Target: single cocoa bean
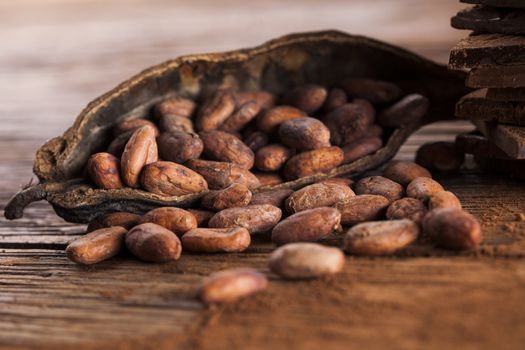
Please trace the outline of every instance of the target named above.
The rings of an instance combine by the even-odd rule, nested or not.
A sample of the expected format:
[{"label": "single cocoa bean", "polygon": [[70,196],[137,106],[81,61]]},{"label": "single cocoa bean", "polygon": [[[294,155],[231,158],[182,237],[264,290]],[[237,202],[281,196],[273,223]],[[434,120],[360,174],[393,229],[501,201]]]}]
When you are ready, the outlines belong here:
[{"label": "single cocoa bean", "polygon": [[171,231],[180,237],[186,232],[195,228],[197,228],[197,220],[194,215],[190,212],[180,208],[170,207],[161,207],[149,211],[141,218],[140,223],[153,223],[161,226]]},{"label": "single cocoa bean", "polygon": [[377,137],[381,138],[383,136],[384,132],[383,128],[380,126],[376,124],[371,124],[363,136],[364,137]]},{"label": "single cocoa bean", "polygon": [[250,101],[243,104],[229,117],[225,121],[219,128],[219,130],[231,133],[240,131],[243,128],[255,118],[262,108],[259,105],[256,101]]},{"label": "single cocoa bean", "polygon": [[450,142],[436,142],[432,143],[423,144],[417,151],[416,156],[416,163],[428,169],[436,171],[447,172],[454,172],[459,170],[464,161],[464,154],[457,149],[454,143]]},{"label": "single cocoa bean", "polygon": [[194,129],[192,120],[186,117],[178,115],[173,115],[167,114],[169,115],[164,115],[160,118],[159,123],[160,129],[164,132],[177,132],[194,133]]},{"label": "single cocoa bean", "polygon": [[128,119],[118,123],[113,129],[115,137],[125,133],[132,132],[144,126],[149,126],[155,130],[155,136],[159,135],[159,132],[155,124],[148,120],[144,119]]},{"label": "single cocoa bean", "polygon": [[427,98],[419,94],[410,94],[405,97],[391,106],[383,110],[378,116],[377,121],[382,127],[395,128],[408,124],[416,122],[423,118],[426,114],[430,104]]},{"label": "single cocoa bean", "polygon": [[272,272],[286,279],[306,279],[315,278],[340,272],[344,268],[345,259],[344,255],[340,249],[331,247],[326,247],[320,244],[305,242],[307,243],[291,243],[276,249],[271,255],[269,259],[269,267]]},{"label": "single cocoa bean", "polygon": [[214,160],[229,162],[237,164],[246,169],[252,168],[254,164],[254,152],[239,139],[233,135],[219,130],[213,130],[211,131],[206,131],[199,134],[202,140],[204,147],[203,155]]},{"label": "single cocoa bean", "polygon": [[335,206],[341,213],[341,225],[352,225],[366,221],[376,220],[382,218],[386,210],[390,203],[388,199],[380,195],[373,195],[365,194],[348,198],[346,201],[337,203]]},{"label": "single cocoa bean", "polygon": [[141,260],[148,262],[154,262],[158,263],[167,262],[179,259],[182,250],[179,238],[171,231],[159,225],[152,223],[146,223],[136,226],[126,234],[125,239],[126,246],[131,253]]},{"label": "single cocoa bean", "polygon": [[177,163],[161,161],[149,164],[145,167],[142,173],[141,181],[142,185],[147,191],[163,196],[178,196],[205,191],[209,188],[206,181],[201,175],[190,169]]},{"label": "single cocoa bean", "polygon": [[399,184],[385,177],[381,176],[371,176],[360,179],[355,185],[355,193],[359,195],[366,194],[372,194],[381,195],[386,198],[391,202],[393,202],[403,197],[404,193],[403,187]]},{"label": "single cocoa bean", "polygon": [[425,202],[428,200],[431,195],[437,192],[444,191],[444,188],[436,181],[430,178],[424,177],[420,177],[413,180],[407,187],[407,196],[410,197],[419,199]]},{"label": "single cocoa bean", "polygon": [[241,252],[247,249],[251,242],[250,232],[246,229],[241,227],[236,227],[234,228],[226,228],[222,229],[218,228],[196,228],[191,230],[184,234],[181,239],[184,250],[196,252],[216,253],[217,252]]},{"label": "single cocoa bean", "polygon": [[264,113],[260,115],[257,120],[257,125],[260,130],[267,133],[273,133],[277,132],[279,125],[288,120],[298,118],[304,117],[307,115],[302,111],[294,107],[290,106],[277,106],[279,107],[274,107],[268,110]]},{"label": "single cocoa bean", "polygon": [[343,146],[342,149],[344,153],[344,159],[343,164],[347,164],[359,159],[370,154],[374,153],[382,147],[382,139],[378,137],[367,137],[365,136],[355,141],[350,143]]},{"label": "single cocoa bean", "polygon": [[242,105],[246,103],[251,101],[255,101],[259,105],[260,109],[268,109],[274,107],[277,99],[276,96],[266,91],[243,91],[235,93],[235,97],[238,105]]},{"label": "single cocoa bean", "polygon": [[190,99],[184,98],[180,96],[172,96],[157,104],[154,109],[155,114],[159,119],[163,116],[168,115],[181,116],[179,117],[191,118],[196,108],[196,105],[194,101]]},{"label": "single cocoa bean", "polygon": [[127,230],[122,227],[117,226],[113,227],[103,228],[91,232],[75,240],[68,245],[65,251],[68,258],[72,261],[79,264],[88,265],[97,263],[111,258],[118,254],[121,250]]},{"label": "single cocoa bean", "polygon": [[276,171],[280,169],[292,155],[292,151],[288,148],[280,144],[271,144],[266,146],[262,147],[256,152],[255,157],[255,167],[260,170],[265,171]]},{"label": "single cocoa bean", "polygon": [[286,210],[290,213],[294,213],[318,207],[328,207],[354,196],[355,194],[350,187],[331,182],[322,182],[306,186],[296,191],[287,198],[285,202]]},{"label": "single cocoa bean", "polygon": [[375,256],[391,254],[407,246],[416,240],[419,234],[419,228],[417,224],[412,221],[407,219],[401,220],[381,221],[361,223],[349,229],[344,238],[344,250],[350,254]]},{"label": "single cocoa bean", "polygon": [[140,184],[140,175],[143,168],[146,165],[157,161],[158,155],[157,146],[155,136],[155,130],[148,126],[143,126],[135,131],[126,145],[121,158],[121,175],[124,183],[133,188],[138,188]]},{"label": "single cocoa bean", "polygon": [[215,212],[207,210],[197,209],[188,209],[188,212],[192,213],[196,219],[197,221],[197,226],[201,228],[209,226],[208,225],[208,223],[211,218],[215,215]]},{"label": "single cocoa bean", "polygon": [[259,181],[259,182],[262,187],[267,186],[274,186],[283,183],[284,181],[279,174],[280,173],[272,172],[254,172],[254,176],[255,175]]},{"label": "single cocoa bean", "polygon": [[331,143],[335,145],[342,145],[350,143],[362,137],[366,132],[374,120],[374,116],[373,109],[368,108],[359,103],[349,103],[338,108],[326,115],[323,119],[323,121],[329,130]]},{"label": "single cocoa bean", "polygon": [[251,150],[255,152],[261,148],[267,145],[269,141],[267,134],[263,132],[259,131],[256,131],[251,133],[246,137],[244,138],[244,142]]},{"label": "single cocoa bean", "polygon": [[432,178],[432,176],[428,170],[415,163],[408,161],[400,161],[393,161],[389,163],[383,172],[383,176],[388,178],[402,185],[402,186],[406,186],[417,177],[425,177]]},{"label": "single cocoa bean", "polygon": [[348,99],[346,94],[343,89],[338,88],[334,88],[330,90],[330,91],[325,102],[324,109],[324,113],[329,113],[338,108],[344,105],[348,102]]},{"label": "single cocoa bean", "polygon": [[242,298],[261,291],[267,288],[268,281],[265,275],[252,269],[245,269],[237,268],[217,272],[212,274],[203,281],[199,288],[198,293],[200,299],[206,304],[219,303],[230,303]]},{"label": "single cocoa bean", "polygon": [[343,151],[338,147],[333,146],[331,147],[323,148],[304,152],[296,155],[289,159],[284,168],[283,174],[286,180],[292,180],[303,177],[322,173],[326,173],[335,168],[342,163],[344,156]]},{"label": "single cocoa bean", "polygon": [[260,186],[260,183],[256,176],[249,171],[236,164],[224,162],[220,162],[197,159],[192,159],[185,164],[190,168],[195,171],[205,178],[208,183],[210,189],[222,189],[234,183],[241,183],[246,185],[251,190],[252,190]]},{"label": "single cocoa bean", "polygon": [[311,117],[303,117],[289,120],[284,122],[279,126],[278,132],[282,143],[291,148],[301,150],[312,150],[326,147],[330,147],[330,132],[326,126],[319,120]]},{"label": "single cocoa bean", "polygon": [[121,157],[126,145],[131,137],[133,133],[133,131],[123,133],[114,138],[109,145],[107,149],[107,153],[109,153],[113,155],[118,158]]},{"label": "single cocoa bean", "polygon": [[109,153],[102,152],[91,155],[87,163],[87,169],[91,179],[97,187],[104,189],[119,189],[125,187],[120,177],[120,160]]},{"label": "single cocoa bean", "polygon": [[294,242],[308,242],[317,241],[327,236],[335,230],[340,228],[341,213],[336,209],[327,207],[319,207],[312,209],[302,211],[292,215],[275,225],[272,231],[271,240],[278,245],[281,245]]},{"label": "single cocoa bean", "polygon": [[417,199],[413,198],[403,198],[393,202],[388,208],[386,215],[387,218],[391,220],[405,219],[409,219],[419,224],[427,212],[427,209],[423,202]]},{"label": "single cocoa bean", "polygon": [[306,114],[311,115],[321,108],[325,102],[328,94],[327,90],[322,86],[311,84],[299,86],[289,91],[284,97],[284,104],[290,105],[298,108],[306,113]]},{"label": "single cocoa bean", "polygon": [[392,102],[400,98],[402,93],[401,89],[395,84],[388,82],[369,79],[349,78],[342,81],[340,85],[349,96],[362,98],[367,100],[374,104],[383,104]]},{"label": "single cocoa bean", "polygon": [[428,205],[430,210],[441,208],[454,208],[461,209],[462,207],[460,200],[456,196],[456,195],[451,192],[447,191],[440,191],[430,195],[429,198]]},{"label": "single cocoa bean", "polygon": [[423,220],[423,232],[437,245],[443,248],[459,250],[473,249],[478,247],[483,239],[480,225],[476,218],[463,210],[455,208],[439,208],[430,211]]},{"label": "single cocoa bean", "polygon": [[201,200],[201,205],[202,207],[216,211],[220,211],[228,208],[248,206],[252,198],[252,193],[245,184],[234,183],[229,186],[221,190],[211,191],[203,196]]},{"label": "single cocoa bean", "polygon": [[200,131],[216,130],[225,120],[229,118],[234,111],[236,104],[235,98],[231,92],[226,90],[218,90],[213,96],[204,101],[200,109],[196,119],[196,128]]},{"label": "single cocoa bean", "polygon": [[86,231],[90,232],[104,228],[119,226],[123,227],[128,230],[140,223],[141,216],[136,214],[125,212],[114,212],[98,216],[88,224]]},{"label": "single cocoa bean", "polygon": [[251,200],[250,205],[258,205],[267,204],[282,208],[284,204],[284,200],[291,194],[294,192],[289,189],[277,189],[275,190],[263,191],[253,195]]},{"label": "single cocoa bean", "polygon": [[243,207],[226,209],[217,213],[209,220],[209,228],[222,228],[243,227],[252,233],[258,233],[271,230],[279,221],[281,219],[282,213],[281,209],[271,205],[250,205]]},{"label": "single cocoa bean", "polygon": [[172,132],[166,132],[161,134],[157,140],[159,155],[163,160],[179,163],[183,163],[191,159],[197,159],[201,155],[204,146],[202,141],[198,135],[179,131],[174,131]]}]

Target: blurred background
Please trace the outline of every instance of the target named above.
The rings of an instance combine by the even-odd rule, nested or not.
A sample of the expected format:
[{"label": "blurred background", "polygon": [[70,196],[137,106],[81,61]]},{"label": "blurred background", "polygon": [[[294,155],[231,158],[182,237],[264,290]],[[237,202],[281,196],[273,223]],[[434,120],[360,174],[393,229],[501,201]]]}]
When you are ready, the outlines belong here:
[{"label": "blurred background", "polygon": [[[305,0],[301,1],[285,0],[254,1],[226,0],[189,0],[183,1],[153,0],[0,0],[0,123],[0,149],[8,150],[1,157],[20,161],[21,172],[31,176],[29,166],[33,157],[26,151],[31,146],[34,150],[46,139],[60,134],[73,123],[74,118],[88,102],[144,68],[183,54],[230,50],[260,44],[270,39],[292,32],[332,29],[368,36],[402,46],[442,63],[447,63],[449,49],[465,34],[450,27],[450,17],[463,7],[457,0]],[[15,173],[0,166],[0,173],[8,177]],[[21,130],[20,123],[28,126]]]}]

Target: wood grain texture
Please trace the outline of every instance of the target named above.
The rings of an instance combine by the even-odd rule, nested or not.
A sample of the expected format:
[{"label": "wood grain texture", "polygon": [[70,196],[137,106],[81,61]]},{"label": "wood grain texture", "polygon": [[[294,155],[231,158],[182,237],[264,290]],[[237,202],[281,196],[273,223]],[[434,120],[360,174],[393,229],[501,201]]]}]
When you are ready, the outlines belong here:
[{"label": "wood grain texture", "polygon": [[[457,193],[467,209],[482,221],[487,242],[479,252],[460,254],[437,250],[429,246],[413,247],[392,258],[348,258],[344,273],[329,281],[286,283],[271,276],[270,289],[259,297],[230,306],[205,308],[194,299],[196,283],[211,272],[230,267],[255,267],[267,273],[266,259],[273,246],[258,242],[245,253],[229,255],[184,254],[179,262],[162,265],[140,263],[127,254],[93,267],[80,267],[67,260],[62,249],[68,242],[82,234],[85,226],[63,222],[45,202],[32,205],[22,220],[8,221],[0,217],[0,349],[52,348],[129,349],[218,348],[230,349],[301,348],[383,347],[424,348],[452,347],[493,348],[504,339],[506,348],[519,348],[523,343],[523,290],[525,283],[523,264],[525,229],[523,196],[525,192],[524,184],[504,178],[482,176],[468,167],[462,175],[440,178],[448,189]],[[145,67],[182,54],[231,49],[254,45],[288,32],[331,28],[368,35],[404,46],[445,63],[449,49],[464,34],[448,27],[449,17],[462,7],[456,1],[408,0],[296,2],[290,1],[241,2],[237,0],[177,2],[133,0],[128,2],[93,0],[70,1],[62,0],[0,1],[0,26],[2,37],[0,59],[0,209],[12,193],[30,181],[34,151],[47,139],[63,132],[89,101]],[[416,148],[426,141],[453,140],[456,133],[470,132],[474,127],[463,121],[430,125],[411,137],[399,152],[398,159],[412,159]]]}]

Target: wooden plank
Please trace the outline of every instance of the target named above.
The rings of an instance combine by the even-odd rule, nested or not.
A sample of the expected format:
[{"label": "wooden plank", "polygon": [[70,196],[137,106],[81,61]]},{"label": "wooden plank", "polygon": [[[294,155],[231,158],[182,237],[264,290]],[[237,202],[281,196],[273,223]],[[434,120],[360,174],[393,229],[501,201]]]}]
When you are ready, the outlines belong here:
[{"label": "wooden plank", "polygon": [[475,6],[459,11],[451,20],[451,25],[457,29],[462,29],[471,30],[477,33],[486,33],[516,35],[520,35],[525,34],[525,11],[517,9],[510,9],[485,6]]},{"label": "wooden plank", "polygon": [[463,39],[453,47],[450,54],[449,67],[452,69],[459,69],[472,68],[480,66],[511,65],[525,64],[525,37],[497,34],[482,34],[478,35],[472,35]]},{"label": "wooden plank", "polygon": [[468,73],[466,81],[466,86],[472,88],[519,88],[525,86],[525,65],[511,65],[507,66],[497,66],[475,67]]},{"label": "wooden plank", "polygon": [[491,100],[487,98],[487,89],[481,89],[472,92],[462,97],[456,105],[456,116],[467,119],[484,121],[491,122],[489,121],[516,125],[525,126],[525,102],[499,101]]}]

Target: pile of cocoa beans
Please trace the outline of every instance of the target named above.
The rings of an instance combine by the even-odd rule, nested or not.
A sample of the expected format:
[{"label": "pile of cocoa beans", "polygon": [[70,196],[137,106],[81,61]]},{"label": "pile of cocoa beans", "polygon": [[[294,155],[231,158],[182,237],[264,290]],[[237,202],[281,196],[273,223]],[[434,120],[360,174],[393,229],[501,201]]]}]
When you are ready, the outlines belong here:
[{"label": "pile of cocoa beans", "polygon": [[[88,161],[87,170],[96,187],[114,189],[126,186],[143,189],[164,196],[175,196],[210,190],[203,196],[198,207],[187,209],[172,207],[156,208],[142,215],[124,212],[116,212],[99,216],[88,225],[87,234],[69,244],[66,250],[68,258],[79,264],[92,264],[111,258],[125,249],[142,261],[160,263],[178,260],[182,252],[215,253],[230,253],[246,251],[255,235],[271,240],[277,247],[269,259],[269,270],[284,279],[316,278],[341,271],[345,262],[344,253],[365,256],[379,256],[393,254],[423,238],[441,248],[458,250],[475,249],[482,240],[480,225],[474,217],[462,209],[458,198],[435,181],[427,169],[413,162],[393,161],[385,167],[381,175],[367,176],[359,179],[329,178],[296,190],[280,189],[252,192],[258,187],[327,171],[376,151],[382,145],[381,136],[384,128],[392,128],[422,117],[428,107],[428,99],[419,95],[401,96],[399,87],[389,83],[366,80],[346,80],[341,85],[344,89],[334,88],[329,91],[320,86],[310,85],[295,88],[281,98],[283,105],[276,105],[277,97],[265,92],[242,92],[218,91],[197,107],[194,101],[177,96],[166,99],[155,106],[152,120],[130,119],[116,125],[114,138],[106,152],[94,154]],[[268,283],[265,273],[247,269],[233,269],[212,274],[202,282],[198,295],[205,303],[228,302],[264,289]],[[418,152],[417,161],[431,169],[448,168],[450,157],[436,157],[435,152]],[[340,247],[325,246],[328,237],[340,242]]]}]

